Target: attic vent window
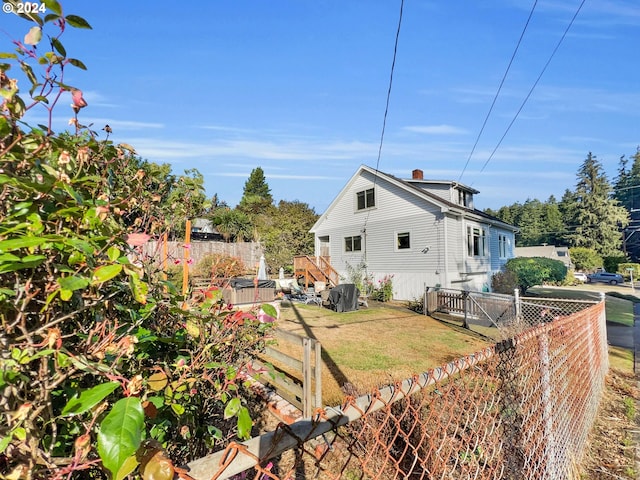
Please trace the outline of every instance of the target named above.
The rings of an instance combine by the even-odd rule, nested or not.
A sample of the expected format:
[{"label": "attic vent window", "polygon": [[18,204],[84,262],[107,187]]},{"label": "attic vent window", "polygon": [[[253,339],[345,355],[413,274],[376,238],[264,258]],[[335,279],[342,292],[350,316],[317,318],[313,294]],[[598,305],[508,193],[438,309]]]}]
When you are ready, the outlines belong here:
[{"label": "attic vent window", "polygon": [[374,207],[375,205],[375,199],[374,190],[375,189],[371,188],[366,190],[360,191],[356,193],[357,201],[357,210],[362,210]]},{"label": "attic vent window", "polygon": [[471,195],[470,193],[463,190],[459,190],[458,192],[459,196],[459,204],[465,207],[470,207],[471,201]]}]

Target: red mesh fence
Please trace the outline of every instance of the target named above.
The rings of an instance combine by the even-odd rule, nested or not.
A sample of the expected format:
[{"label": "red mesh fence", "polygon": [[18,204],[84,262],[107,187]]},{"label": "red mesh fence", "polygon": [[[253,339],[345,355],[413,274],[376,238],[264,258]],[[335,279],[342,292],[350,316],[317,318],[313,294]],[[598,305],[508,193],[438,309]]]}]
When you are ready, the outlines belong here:
[{"label": "red mesh fence", "polygon": [[564,313],[530,328],[485,350],[358,398],[348,398],[342,406],[318,410],[312,418],[281,426],[274,431],[241,444],[231,444],[225,450],[188,464],[189,475],[196,479],[251,478],[258,480],[308,479],[565,479],[574,476],[585,448],[588,433],[595,419],[608,365],[604,302],[581,307],[554,305]]}]

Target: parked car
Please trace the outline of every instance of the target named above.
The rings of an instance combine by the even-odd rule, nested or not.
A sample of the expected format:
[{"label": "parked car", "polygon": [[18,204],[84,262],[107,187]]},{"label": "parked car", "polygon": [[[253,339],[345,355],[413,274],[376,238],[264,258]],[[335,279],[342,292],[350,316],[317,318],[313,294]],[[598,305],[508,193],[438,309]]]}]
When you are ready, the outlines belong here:
[{"label": "parked car", "polygon": [[582,282],[588,282],[588,275],[583,272],[574,272],[573,275],[576,280]]},{"label": "parked car", "polygon": [[597,272],[592,274],[587,275],[587,282],[591,283],[592,282],[599,282],[608,283],[614,285],[625,282],[622,274],[603,272]]}]

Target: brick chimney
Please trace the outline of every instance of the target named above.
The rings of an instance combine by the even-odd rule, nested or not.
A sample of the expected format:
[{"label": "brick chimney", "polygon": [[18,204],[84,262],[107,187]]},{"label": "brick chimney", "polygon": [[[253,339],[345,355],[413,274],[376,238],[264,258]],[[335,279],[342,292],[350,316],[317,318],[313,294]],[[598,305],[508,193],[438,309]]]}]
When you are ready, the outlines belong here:
[{"label": "brick chimney", "polygon": [[412,172],[412,179],[415,180],[423,180],[423,171],[419,169],[414,169]]}]

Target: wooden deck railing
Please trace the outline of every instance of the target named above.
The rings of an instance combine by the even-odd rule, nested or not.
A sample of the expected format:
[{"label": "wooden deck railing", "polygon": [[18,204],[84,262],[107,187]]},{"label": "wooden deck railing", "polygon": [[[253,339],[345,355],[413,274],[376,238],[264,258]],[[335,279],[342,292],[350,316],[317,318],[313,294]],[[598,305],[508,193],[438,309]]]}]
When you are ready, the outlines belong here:
[{"label": "wooden deck railing", "polygon": [[339,273],[331,266],[330,257],[326,257],[322,256],[318,257],[304,256],[296,256],[294,259],[294,272],[296,276],[304,276],[308,288],[308,283],[313,282],[326,282],[328,287],[329,286],[333,287],[339,284]]}]

